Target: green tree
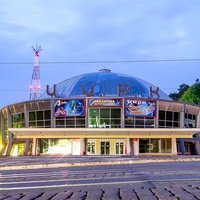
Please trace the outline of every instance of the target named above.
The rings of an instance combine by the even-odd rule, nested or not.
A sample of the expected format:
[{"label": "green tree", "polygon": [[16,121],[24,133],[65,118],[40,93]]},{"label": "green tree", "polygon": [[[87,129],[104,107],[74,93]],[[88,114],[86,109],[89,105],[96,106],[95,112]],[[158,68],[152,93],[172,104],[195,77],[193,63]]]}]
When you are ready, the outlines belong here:
[{"label": "green tree", "polygon": [[184,92],[188,90],[189,86],[189,85],[183,83],[183,84],[180,85],[178,91],[179,92],[170,93],[169,96],[172,100],[178,101],[184,93]]},{"label": "green tree", "polygon": [[188,103],[200,104],[200,83],[198,79],[197,79],[195,84],[194,84],[187,89],[189,90],[186,90],[183,94],[180,99],[180,101]]}]

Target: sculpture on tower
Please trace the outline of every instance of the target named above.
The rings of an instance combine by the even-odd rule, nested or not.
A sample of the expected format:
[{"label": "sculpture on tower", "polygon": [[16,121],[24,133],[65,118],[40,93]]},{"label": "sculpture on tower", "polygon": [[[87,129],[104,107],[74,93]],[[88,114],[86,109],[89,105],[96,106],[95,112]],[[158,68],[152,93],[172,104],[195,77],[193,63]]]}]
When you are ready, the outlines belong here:
[{"label": "sculpture on tower", "polygon": [[34,100],[38,99],[38,98],[40,95],[41,88],[40,83],[40,69],[39,60],[40,54],[39,54],[41,51],[42,50],[41,46],[36,45],[36,47],[32,46],[34,54],[34,58],[33,69],[32,78],[30,88],[30,100]]}]

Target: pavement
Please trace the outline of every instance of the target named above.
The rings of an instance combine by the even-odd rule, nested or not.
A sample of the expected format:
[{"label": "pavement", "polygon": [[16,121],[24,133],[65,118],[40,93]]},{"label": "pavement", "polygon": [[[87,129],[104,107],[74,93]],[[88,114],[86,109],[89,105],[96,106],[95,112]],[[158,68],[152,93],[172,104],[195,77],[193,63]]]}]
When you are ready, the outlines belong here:
[{"label": "pavement", "polygon": [[61,156],[57,155],[59,156],[29,156],[7,157],[0,157],[0,170],[8,170],[29,169],[52,168],[62,167],[89,166],[111,165],[124,164],[142,164],[147,163],[170,162],[188,162],[195,161],[199,162],[200,160],[200,155],[190,156],[135,156]]},{"label": "pavement", "polygon": [[139,156],[135,157],[121,156],[51,156],[20,156],[18,157],[0,157],[0,200],[51,200],[62,200],[66,199],[75,200],[153,200],[200,200],[200,156]]}]

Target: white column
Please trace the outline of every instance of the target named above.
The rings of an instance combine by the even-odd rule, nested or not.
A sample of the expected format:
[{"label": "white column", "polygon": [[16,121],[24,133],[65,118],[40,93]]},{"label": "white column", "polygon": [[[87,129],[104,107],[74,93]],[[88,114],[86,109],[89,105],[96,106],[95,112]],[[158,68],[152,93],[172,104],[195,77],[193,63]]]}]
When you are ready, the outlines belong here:
[{"label": "white column", "polygon": [[130,144],[131,146],[130,139],[131,138],[126,138],[126,155],[130,155],[131,149]]},{"label": "white column", "polygon": [[197,128],[200,128],[200,110],[197,116]]},{"label": "white column", "polygon": [[25,146],[24,155],[27,156],[29,151],[30,145],[30,139],[25,139]]},{"label": "white column", "polygon": [[121,115],[121,128],[124,128],[125,126],[125,115],[124,117],[125,113],[124,115],[125,111],[125,107],[124,104],[125,106],[125,101],[123,97],[121,100],[122,104]]},{"label": "white column", "polygon": [[154,120],[155,123],[154,128],[158,128],[159,126],[159,100],[157,100],[156,103],[156,118]]},{"label": "white column", "polygon": [[[29,114],[28,113],[26,104],[24,104],[24,110],[25,124],[25,128],[29,128]],[[26,137],[25,142],[25,146],[24,155],[28,155],[30,144],[30,139],[27,139]]]},{"label": "white column", "polygon": [[139,155],[139,139],[133,139],[133,145],[134,155]]},{"label": "white column", "polygon": [[72,139],[72,155],[81,155],[81,139]]},{"label": "white column", "polygon": [[50,104],[51,110],[51,128],[55,128],[55,122],[54,109],[54,98],[52,95],[51,98]]},{"label": "white column", "polygon": [[181,111],[180,114],[180,128],[184,128],[185,124],[185,112]]},{"label": "white column", "polygon": [[32,152],[33,157],[34,156],[37,155],[37,138],[33,138]]},{"label": "white column", "polygon": [[172,140],[172,154],[173,154],[177,155],[177,147],[176,138],[172,138],[171,142]]},{"label": "white column", "polygon": [[5,140],[6,140],[5,136],[4,123],[4,119],[1,113],[0,115],[1,125],[0,130],[1,128],[2,139],[2,143],[3,145],[1,149],[0,150],[0,155],[4,155],[5,151],[7,146]]},{"label": "white column", "polygon": [[[8,132],[8,142],[6,154],[8,157],[11,153],[12,148],[13,144],[13,139],[14,141],[13,136],[14,135],[10,132]],[[7,110],[7,121],[8,125],[7,123],[8,127],[6,128],[12,128],[12,124],[11,117],[10,109],[8,107]],[[9,130],[5,130],[3,131],[7,131]]]},{"label": "white column", "polygon": [[159,153],[162,153],[161,148],[162,148],[161,145],[161,139],[159,139],[158,142],[159,149]]},{"label": "white column", "polygon": [[86,155],[85,142],[86,139],[85,138],[81,138],[80,143],[80,154],[82,155]]},{"label": "white column", "polygon": [[10,131],[8,134],[8,145],[6,153],[6,156],[10,156],[13,145],[13,135]]}]

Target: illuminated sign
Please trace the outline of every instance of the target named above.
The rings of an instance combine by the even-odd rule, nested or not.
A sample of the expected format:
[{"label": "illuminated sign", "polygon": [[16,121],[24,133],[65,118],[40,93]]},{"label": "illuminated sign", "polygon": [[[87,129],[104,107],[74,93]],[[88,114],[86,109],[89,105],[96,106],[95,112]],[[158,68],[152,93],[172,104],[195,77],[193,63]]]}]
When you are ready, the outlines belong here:
[{"label": "illuminated sign", "polygon": [[82,99],[71,99],[67,100],[55,100],[54,103],[54,107],[55,117],[59,117],[72,116],[84,116],[84,100]]},{"label": "illuminated sign", "polygon": [[117,107],[121,106],[121,99],[89,99],[89,106],[106,106],[104,107],[108,106],[112,106]]},{"label": "illuminated sign", "polygon": [[138,116],[145,117],[143,116],[150,117],[155,117],[156,113],[156,103],[153,101],[137,100],[127,99],[125,102],[125,115],[128,116]]}]

